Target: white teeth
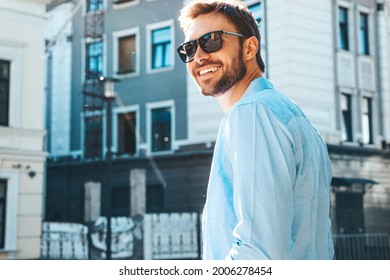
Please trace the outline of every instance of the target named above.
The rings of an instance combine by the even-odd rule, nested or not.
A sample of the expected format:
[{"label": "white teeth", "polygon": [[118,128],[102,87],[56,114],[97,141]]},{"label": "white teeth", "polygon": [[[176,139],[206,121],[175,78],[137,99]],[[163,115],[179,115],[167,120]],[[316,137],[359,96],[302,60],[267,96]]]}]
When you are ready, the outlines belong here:
[{"label": "white teeth", "polygon": [[212,72],[216,72],[214,71],[218,70],[218,67],[211,67],[209,68],[204,69],[198,72],[200,73],[198,74],[202,75]]}]

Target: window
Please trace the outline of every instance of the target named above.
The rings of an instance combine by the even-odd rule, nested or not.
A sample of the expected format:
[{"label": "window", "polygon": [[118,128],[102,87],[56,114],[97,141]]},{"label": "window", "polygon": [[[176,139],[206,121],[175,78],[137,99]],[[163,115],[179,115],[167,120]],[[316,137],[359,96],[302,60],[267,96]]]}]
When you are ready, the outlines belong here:
[{"label": "window", "polygon": [[139,27],[128,28],[130,29],[119,30],[112,33],[113,42],[113,66],[114,76],[118,78],[133,77],[139,74],[140,68],[140,52]]},{"label": "window", "polygon": [[110,0],[113,4],[113,9],[123,9],[128,8],[135,5],[139,4],[140,0]]},{"label": "window", "polygon": [[362,139],[364,144],[372,144],[374,143],[373,138],[373,134],[372,113],[372,98],[366,97],[363,98],[362,111],[362,133],[363,139]]},{"label": "window", "polygon": [[90,12],[99,11],[103,10],[104,6],[103,5],[103,0],[87,0],[87,12]]},{"label": "window", "polygon": [[138,1],[136,0],[113,0],[114,4],[120,4],[134,2]]},{"label": "window", "polygon": [[336,192],[336,213],[337,229],[337,233],[348,234],[364,233],[365,229],[364,222],[363,194],[363,193],[358,192]]},{"label": "window", "polygon": [[151,113],[152,117],[152,124],[151,143],[152,147],[151,148],[152,152],[167,151],[171,150],[171,110],[170,106],[165,108],[160,108],[152,109]]},{"label": "window", "polygon": [[253,14],[259,26],[262,22],[261,9],[261,3],[259,2],[256,3],[248,6],[249,9]]},{"label": "window", "polygon": [[164,209],[164,189],[163,185],[158,184],[156,185],[148,185],[146,191],[146,212],[149,213],[162,212]]},{"label": "window", "polygon": [[162,68],[166,67],[171,66],[172,62],[171,63],[172,58],[171,56],[172,48],[171,27],[166,27],[158,29],[152,31],[152,63],[151,68],[153,69]]},{"label": "window", "polygon": [[85,135],[86,139],[85,144],[85,157],[88,158],[100,158],[102,155],[102,122],[101,117],[96,116],[96,117],[90,116],[92,117],[86,117],[85,120]]},{"label": "window", "polygon": [[120,74],[128,73],[137,71],[136,70],[136,35],[129,35],[131,36],[127,36],[118,38],[118,53],[119,51],[118,60],[118,69],[117,73]]},{"label": "window", "polygon": [[130,113],[121,113],[117,115],[118,121],[118,154],[128,154],[132,155],[136,153],[136,115],[135,111]]},{"label": "window", "polygon": [[87,80],[91,79],[95,79],[101,76],[103,72],[103,41],[99,41],[95,42],[87,43],[86,48],[86,78]]},{"label": "window", "polygon": [[360,39],[359,46],[361,55],[362,54],[368,55],[370,54],[369,45],[369,38],[368,19],[368,14],[360,12],[360,21],[359,19],[360,24]]},{"label": "window", "polygon": [[0,60],[0,126],[8,126],[9,124],[9,111],[10,79],[10,61]]},{"label": "window", "polygon": [[0,249],[3,249],[5,245],[5,220],[6,214],[5,216],[6,208],[6,189],[7,191],[6,185],[6,181],[4,180],[0,180]]},{"label": "window", "polygon": [[175,22],[173,19],[166,20],[166,21],[154,23],[146,25],[146,33],[147,54],[146,59],[147,73],[154,73],[164,71],[169,71],[174,69],[175,58],[176,58],[174,51],[174,42]]},{"label": "window", "polygon": [[341,97],[341,101],[342,121],[342,141],[352,142],[353,141],[352,128],[352,110],[351,95],[346,94],[342,94]]},{"label": "window", "polygon": [[348,28],[349,30],[348,13],[348,9],[343,7],[339,7],[339,45],[340,49],[347,50],[349,50],[349,35]]},{"label": "window", "polygon": [[113,187],[111,190],[112,197],[111,198],[111,215],[114,216],[128,216],[130,212],[130,188],[128,187]]}]

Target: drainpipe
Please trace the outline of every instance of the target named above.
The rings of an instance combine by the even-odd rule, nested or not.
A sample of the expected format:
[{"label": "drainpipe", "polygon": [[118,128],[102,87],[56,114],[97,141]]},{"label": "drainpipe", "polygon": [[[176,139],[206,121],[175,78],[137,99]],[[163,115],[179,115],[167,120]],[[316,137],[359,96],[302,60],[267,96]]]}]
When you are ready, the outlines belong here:
[{"label": "drainpipe", "polygon": [[264,18],[265,26],[264,30],[265,34],[264,33],[265,47],[266,53],[265,62],[266,66],[265,73],[266,78],[268,79],[270,78],[269,63],[269,57],[268,38],[268,23],[269,25],[268,16],[268,9],[267,0],[264,0]]},{"label": "drainpipe", "polygon": [[390,100],[385,93],[390,94],[390,76],[389,78],[390,73],[386,73],[386,69],[389,69],[390,65],[388,60],[390,59],[388,50],[390,46],[389,46],[388,42],[387,25],[390,19],[386,12],[390,12],[390,1],[386,0],[378,0],[376,8],[376,41],[377,63],[377,78],[378,92],[380,99],[379,105],[380,119],[382,139],[382,148],[386,149],[389,138],[389,123],[388,118],[390,114]]}]

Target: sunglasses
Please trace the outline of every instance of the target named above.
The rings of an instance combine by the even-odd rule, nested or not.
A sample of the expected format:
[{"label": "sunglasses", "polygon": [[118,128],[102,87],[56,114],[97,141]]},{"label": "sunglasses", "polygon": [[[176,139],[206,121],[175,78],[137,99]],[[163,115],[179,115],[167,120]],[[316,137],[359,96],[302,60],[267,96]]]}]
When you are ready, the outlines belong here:
[{"label": "sunglasses", "polygon": [[215,31],[207,33],[203,35],[197,39],[185,42],[180,45],[177,49],[178,54],[184,63],[191,62],[193,60],[197,50],[198,44],[202,50],[206,53],[212,53],[217,51],[222,48],[222,34],[226,34],[241,37],[247,37],[238,33],[230,32],[222,30],[218,30],[220,31]]}]

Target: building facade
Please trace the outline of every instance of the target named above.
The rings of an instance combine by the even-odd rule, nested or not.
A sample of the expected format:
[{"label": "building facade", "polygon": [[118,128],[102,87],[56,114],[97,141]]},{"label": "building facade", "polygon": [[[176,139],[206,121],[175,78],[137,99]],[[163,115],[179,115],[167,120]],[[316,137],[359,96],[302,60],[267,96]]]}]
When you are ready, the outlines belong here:
[{"label": "building facade", "polygon": [[44,47],[45,17],[46,5],[51,1],[45,0],[35,0],[31,1],[19,0],[12,1],[0,0],[0,24],[2,31],[0,35],[0,259],[35,259],[40,258],[41,231],[44,208],[45,174],[45,162],[47,154],[44,149],[45,132],[44,113],[44,105],[45,101],[44,88],[45,73],[44,68]]},{"label": "building facade", "polygon": [[[63,19],[72,18],[52,49],[48,91],[50,108],[48,129],[51,158],[48,164],[46,218],[53,221],[57,220],[83,222],[86,218],[85,212],[102,215],[108,211],[113,215],[132,215],[147,212],[202,211],[214,142],[223,113],[216,101],[201,95],[174,50],[185,39],[177,23],[178,12],[186,1],[133,0],[111,1],[88,0],[79,5],[67,0],[49,10],[48,17],[63,9]],[[278,89],[296,101],[321,134],[328,146],[334,173],[331,192],[333,229],[335,234],[364,233],[390,233],[390,117],[390,1],[358,0],[321,0],[313,1],[291,0],[256,1],[246,0],[258,21],[262,36],[261,49],[266,62],[266,75]],[[103,83],[99,76],[116,79],[115,86],[116,97],[111,116],[107,117]],[[107,187],[107,173],[106,148],[108,139],[112,140],[112,161],[110,157],[110,187]],[[101,203],[92,210],[85,208],[92,196]],[[61,59],[60,67],[53,62]],[[53,20],[61,20],[53,15]]]}]

